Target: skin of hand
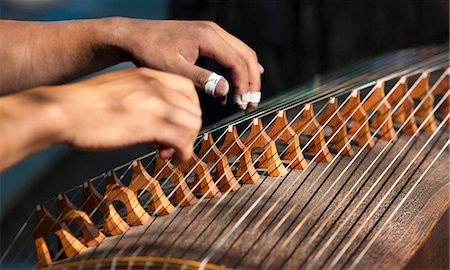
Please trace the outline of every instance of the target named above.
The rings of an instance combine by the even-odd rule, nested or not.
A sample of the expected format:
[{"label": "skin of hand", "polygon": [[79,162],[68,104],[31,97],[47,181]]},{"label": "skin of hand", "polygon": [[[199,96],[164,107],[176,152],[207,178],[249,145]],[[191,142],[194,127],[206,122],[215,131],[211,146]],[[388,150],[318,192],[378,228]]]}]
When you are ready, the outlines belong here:
[{"label": "skin of hand", "polygon": [[0,170],[4,170],[25,157],[56,144],[67,144],[84,150],[96,150],[113,149],[139,143],[152,143],[158,145],[162,158],[173,158],[175,165],[187,160],[192,156],[192,146],[201,127],[201,111],[194,85],[190,80],[180,76],[144,68],[139,68],[109,73],[77,83],[58,86],[38,87],[0,98]]},{"label": "skin of hand", "polygon": [[[264,70],[258,62],[257,56],[254,50],[213,22],[205,21],[153,21],[115,17],[101,19],[55,22],[51,23],[35,22],[0,21],[0,59],[4,66],[8,66],[8,71],[0,72],[0,93],[8,93],[41,85],[64,83],[124,61],[132,61],[138,65],[185,76],[193,81],[197,89],[202,90],[211,72],[194,64],[200,55],[214,59],[231,71],[235,94],[242,94],[249,91],[261,91],[261,75]],[[224,96],[229,90],[228,82],[222,78],[216,88],[215,96]],[[250,104],[253,108],[258,104]]]}]

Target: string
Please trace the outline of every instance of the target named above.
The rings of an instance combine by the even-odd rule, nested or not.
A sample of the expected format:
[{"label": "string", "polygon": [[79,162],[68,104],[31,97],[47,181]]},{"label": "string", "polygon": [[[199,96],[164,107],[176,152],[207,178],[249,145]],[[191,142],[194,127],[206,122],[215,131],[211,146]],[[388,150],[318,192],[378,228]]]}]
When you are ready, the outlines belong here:
[{"label": "string", "polygon": [[[83,187],[83,185],[79,185],[75,187],[70,189],[69,190],[65,192],[68,193],[72,191],[77,191],[75,195],[72,197],[74,197],[80,192]],[[86,181],[93,182],[102,178],[103,176],[103,180],[105,179],[106,175],[106,173],[102,173],[102,174],[92,178]],[[51,231],[54,227],[59,222],[63,215],[60,213],[56,218],[56,222],[50,227],[49,231]],[[115,171],[122,169],[132,163],[130,162],[117,166],[112,170]],[[141,159],[143,159],[154,154],[157,151],[153,151],[141,157]],[[84,206],[86,201],[88,201],[92,195],[91,193],[84,201],[80,208],[81,210]],[[119,179],[122,179],[124,176],[128,171],[127,169],[122,175]],[[58,243],[54,243],[54,244],[49,246],[50,251],[54,246]],[[69,225],[73,223],[74,221],[72,220],[66,223]],[[79,233],[82,229],[78,227],[78,231],[74,233]],[[97,190],[101,183],[101,182],[100,181],[96,187]],[[66,212],[64,211],[68,209],[66,205],[63,211],[60,212]],[[92,218],[92,216],[95,212],[94,210],[89,217]],[[39,224],[41,223],[43,219],[42,219],[37,223]],[[26,258],[29,258],[33,255],[31,254]],[[26,246],[24,242],[22,246]],[[153,161],[150,161],[149,166],[150,164]],[[48,200],[44,202],[44,203],[48,202]]]},{"label": "string", "polygon": [[[339,205],[335,207],[333,213],[327,216],[326,221],[322,223],[323,225],[317,229],[306,245],[311,244],[321,231],[324,227],[326,223],[330,220],[339,209],[341,209],[347,198],[368,172],[373,165],[380,157],[388,147],[393,142],[392,138],[385,146],[364,172],[361,176],[354,184],[349,191],[344,197]],[[306,216],[296,227],[291,233],[288,238],[284,241],[280,248],[286,247],[286,246],[306,222],[312,215],[313,211],[310,211]],[[396,137],[401,130],[405,127],[407,123],[413,116],[423,104],[426,98],[424,98],[418,105],[413,112],[409,115],[407,119],[399,129],[396,133]],[[398,108],[411,93],[411,88],[404,96],[401,101],[400,100],[394,110],[395,112]],[[325,198],[332,189],[332,186],[327,191],[321,198]],[[405,146],[409,144],[414,137],[414,135],[408,142]],[[401,154],[405,148],[404,147],[399,154]],[[336,179],[332,185],[338,182]],[[370,193],[367,191],[366,196]],[[381,127],[385,124],[383,123],[380,127]],[[322,215],[326,209],[321,213]],[[392,166],[393,162],[389,165]],[[374,188],[375,184],[371,187]]]},{"label": "string", "polygon": [[[428,124],[427,122],[443,101],[445,99],[441,99],[441,102],[436,105],[433,111],[422,123],[418,129],[396,156],[394,159],[372,185],[370,189],[365,193],[363,197],[351,213],[351,214],[347,216],[345,220],[334,233],[327,241],[325,245],[324,245],[313,259],[313,260],[317,258],[322,255],[325,249],[331,242],[336,236],[343,226],[353,214],[354,212],[361,204],[370,193],[393,165],[395,161],[399,158],[405,149],[413,140],[424,126]],[[350,192],[341,200],[341,204],[338,205],[333,212],[322,224],[326,224],[332,216],[336,213],[336,209],[340,209],[348,196],[350,196],[350,193],[353,189],[365,175],[368,171],[368,168],[366,170],[350,190]],[[412,117],[424,103],[428,97],[432,93],[427,91],[427,95],[421,101],[414,111],[409,115],[408,120]],[[324,226],[321,226],[315,233],[308,243],[308,244],[312,243]],[[382,151],[383,153],[386,148],[393,140],[391,139]],[[373,161],[369,167],[370,168],[378,158],[379,156]],[[410,95],[411,90],[409,90],[405,97]],[[449,92],[445,95],[448,96]]]},{"label": "string", "polygon": [[[212,151],[213,148],[216,147],[217,141],[219,141],[227,132],[227,130],[225,130],[219,137],[210,149],[204,154],[202,158],[208,155],[209,152]],[[174,208],[174,211],[176,211],[184,202],[186,198],[185,196]],[[192,190],[196,190],[194,189],[201,183],[204,178],[203,176],[192,188]],[[120,257],[120,254],[130,245],[126,245],[128,246],[125,246],[119,250],[118,255],[116,255],[116,257]],[[175,190],[178,188],[176,186],[174,189],[167,197],[169,199],[175,194]],[[158,213],[159,211],[163,206],[164,205],[160,205],[155,211],[155,213]],[[211,169],[212,170],[220,160],[219,158],[213,165]],[[147,228],[149,228],[153,222],[153,220],[148,226]],[[196,163],[196,165],[200,164],[200,161]],[[191,172],[193,172],[195,168],[192,168]],[[149,199],[149,200],[150,201],[152,198]],[[153,177],[152,182],[154,179]],[[181,184],[180,182],[179,186]],[[206,195],[205,193],[204,197]],[[144,233],[146,231],[145,229]],[[184,181],[185,177],[183,180]],[[220,179],[217,181],[218,182]]]},{"label": "string", "polygon": [[[250,248],[248,248],[246,253],[234,264],[237,265],[244,259],[246,255],[248,255],[252,248],[271,225],[272,223],[278,216],[282,212],[278,212],[266,228],[261,232],[257,238],[253,243]],[[254,216],[254,220],[264,208],[266,204],[275,193],[280,186],[281,188],[281,182],[270,196],[270,197],[263,205]],[[290,197],[291,199],[294,194],[298,191],[308,178],[313,171],[312,169],[306,176],[303,181],[301,181],[294,192]],[[258,222],[251,230],[257,231],[262,222],[267,216],[267,210],[266,215],[261,219]],[[241,230],[241,234],[253,223],[252,219],[249,223],[248,221],[245,229]],[[234,241],[227,250],[230,250],[233,245],[239,238],[239,236],[236,236]],[[335,156],[340,160],[334,165],[333,170],[341,160],[341,155]],[[284,206],[280,207],[283,209],[290,200],[285,202]],[[277,197],[280,198],[284,197],[284,194]],[[276,232],[276,227],[271,229]],[[291,185],[293,186],[298,181],[296,181]],[[223,258],[226,253],[224,253],[221,258]],[[340,112],[340,109],[336,110]],[[301,179],[301,176],[297,177]],[[321,185],[324,183],[322,181]],[[329,175],[332,172],[330,171]],[[326,126],[325,124],[322,126]],[[321,188],[319,187],[317,190]],[[311,198],[315,196],[313,195]],[[309,200],[307,203],[308,204]]]},{"label": "string", "polygon": [[[269,123],[268,127],[270,125]],[[262,156],[261,154],[260,158]],[[295,119],[294,118],[294,120],[295,120]],[[292,120],[292,122],[293,122],[293,121]],[[287,128],[287,127],[286,126],[286,128]],[[238,182],[239,182],[239,181],[238,180]]]},{"label": "string", "polygon": [[[240,161],[239,160],[256,140],[257,139],[261,136],[261,133],[259,133],[253,140],[250,145],[246,146],[242,152],[230,166],[230,169],[236,162]],[[137,256],[143,247],[141,245],[141,247],[137,249],[134,253],[135,255],[133,256]],[[231,191],[234,186],[234,185],[228,190],[227,190],[225,194],[222,194],[221,198]],[[263,152],[256,160],[252,165],[255,165],[261,156],[262,157],[265,151],[263,151]],[[276,118],[276,117],[264,128],[264,132],[267,129],[271,122],[272,123]],[[180,212],[178,212],[169,224],[169,225],[173,222]],[[243,176],[242,176],[235,182],[238,183],[242,180]],[[239,137],[239,138],[244,134],[245,134],[245,130],[244,132],[243,131]],[[232,145],[227,149],[227,152],[230,148],[231,150]],[[251,127],[252,124],[251,123],[248,127],[248,128]],[[235,141],[234,141],[233,144],[237,142]],[[196,204],[199,205],[199,202]],[[168,227],[168,226],[166,227],[167,229]],[[155,242],[157,240],[156,238]]]},{"label": "string", "polygon": [[[51,225],[49,231],[50,231],[60,222],[64,212],[68,209],[65,205],[63,212],[62,210],[56,218],[56,222]],[[128,168],[120,177],[121,180],[126,174],[131,167],[127,164],[123,164],[113,169],[115,170],[119,170],[123,168],[128,165]],[[106,176],[106,172],[102,174],[89,180],[87,180],[92,182],[99,179],[103,176],[103,180]],[[54,260],[55,260],[61,256],[64,251],[62,248],[56,255],[55,253]],[[82,185],[80,185],[77,187],[70,190],[75,190],[76,188],[76,193],[74,197],[81,191]],[[82,208],[84,207],[86,202],[89,201],[89,200],[92,195],[91,193],[84,201],[81,207]],[[50,245],[47,243],[48,247],[49,246],[49,250],[52,250],[58,243],[56,242]],[[97,208],[93,210],[89,216],[91,219],[93,215],[96,211],[98,207],[97,205]],[[141,158],[145,158],[155,153],[156,152],[152,152],[150,153],[145,155]],[[33,254],[34,253],[30,253],[25,261],[25,262],[29,260]],[[75,233],[79,233],[81,231],[81,227],[77,227],[78,231]],[[98,189],[98,188],[102,182],[100,181],[96,187],[94,188]],[[69,225],[73,223],[74,221],[72,220],[66,223]],[[101,203],[105,200],[105,197],[103,197]],[[39,225],[43,220],[42,218],[40,221],[39,219]],[[25,244],[24,242],[23,247]]]},{"label": "string", "polygon": [[[215,206],[219,205],[221,201],[222,200],[229,194],[235,185],[241,181],[244,176],[241,176],[232,187],[225,192],[214,205]],[[252,161],[252,166],[256,165],[256,164],[260,158],[264,155],[267,150],[264,146],[264,151],[257,157],[255,161]],[[242,156],[256,140],[260,135],[261,137],[261,133],[259,133],[257,137],[255,137],[250,145],[246,147],[241,155]],[[208,204],[208,203],[213,201],[209,201],[205,204],[203,204],[203,208],[198,211],[196,216],[195,216],[190,220],[192,221],[197,217]],[[293,122],[303,113],[304,109],[302,109],[294,118],[291,122],[292,123]],[[275,116],[272,121],[268,124],[266,126],[263,131],[265,132],[265,131],[270,125],[273,122],[279,117]],[[281,133],[288,129],[288,124],[280,133],[275,139],[275,140],[280,137]],[[192,214],[193,210],[195,210],[193,206],[188,213]],[[178,238],[172,242],[171,247],[175,244],[178,239]],[[310,121],[304,129],[303,127],[303,130],[312,123]],[[169,252],[170,248],[170,245],[166,250]],[[264,177],[265,172],[260,176]],[[239,156],[235,161],[239,160]],[[200,205],[199,203],[194,206],[196,206]],[[203,216],[207,216],[209,214],[207,214]],[[233,197],[235,193],[233,193]],[[303,131],[299,132],[302,133]],[[252,177],[253,175],[249,176]],[[187,228],[186,226],[185,231]]]},{"label": "string", "polygon": [[[400,175],[394,182],[382,198],[377,204],[375,208],[371,211],[366,219],[363,223],[362,227],[364,227],[367,223],[373,216],[380,206],[386,199],[400,180],[412,166],[414,162],[424,150],[426,147],[432,140],[445,123],[446,120],[448,120],[450,115],[447,115],[444,121],[440,124],[438,128],[427,141],[422,147],[413,159]],[[339,252],[335,258],[331,263],[331,267],[333,268],[346,250],[349,248],[349,244],[352,243],[356,236],[360,233],[360,228],[350,239]],[[348,223],[348,218],[354,214],[353,210],[347,217],[342,224]],[[361,205],[361,201],[357,204],[356,208]],[[320,252],[316,257],[320,256],[324,252]],[[371,190],[367,193],[366,193],[363,199],[365,199],[366,196]],[[329,245],[329,241],[327,241],[327,245]],[[339,227],[338,231],[342,228]],[[426,124],[426,121],[422,122]],[[333,239],[335,237],[333,234]],[[377,179],[376,183],[379,180]]]},{"label": "string", "polygon": [[[377,64],[372,62],[368,64],[370,68],[365,69],[366,65],[360,68],[363,71],[374,69],[378,69],[382,75],[379,74],[373,75],[370,79],[366,73],[358,73],[358,70],[350,72],[348,76],[343,75],[337,80],[328,82],[317,88],[309,88],[302,90],[298,88],[285,94],[287,101],[283,102],[275,102],[280,99],[274,99],[274,106],[266,111],[263,103],[256,111],[243,116],[239,114],[233,117],[240,117],[237,119],[224,119],[225,124],[220,123],[206,130],[207,131],[223,128],[223,127],[231,124],[235,125],[252,118],[265,116],[277,110],[294,106],[299,103],[308,103],[312,99],[319,101],[324,98],[320,98],[323,93],[328,94],[335,94],[334,88],[333,91],[324,91],[323,86],[326,86],[330,84],[338,84],[338,82],[349,81],[349,76],[353,74],[357,75],[363,74],[361,79],[365,81],[374,81],[376,78],[385,76],[396,72],[400,72],[413,62],[417,63],[429,57],[436,56],[447,57],[448,51],[448,46],[442,46],[433,48],[424,52],[425,51],[410,52],[413,56],[409,59],[405,61],[403,57],[409,53],[409,51],[401,51],[396,55],[392,55],[393,58],[387,57],[385,65],[377,66]],[[420,58],[422,60],[416,62],[416,57]],[[353,86],[341,86],[341,88],[351,87]],[[393,63],[388,60],[398,60]],[[437,52],[431,50],[435,48]],[[398,67],[398,69],[394,69],[394,67]]]},{"label": "string", "polygon": [[[381,152],[371,164],[369,167],[352,187],[345,197],[342,199],[340,204],[334,208],[334,210],[322,224],[326,224],[329,220],[338,210],[342,208],[343,204],[346,200],[346,199],[351,193],[354,188],[358,185],[361,180],[369,170],[374,163],[393,141],[394,140],[390,140],[386,146],[385,146]],[[424,98],[418,105],[413,112],[399,129],[396,134],[396,135],[403,129],[407,122],[423,104],[426,98]],[[299,230],[301,226],[297,226],[287,239],[285,241],[282,247],[285,247],[292,238]],[[319,228],[315,232],[306,245],[311,244],[322,229],[323,229],[324,225]],[[417,132],[413,136],[408,142],[397,156],[398,157],[403,151],[407,145],[412,142],[413,137],[419,133]],[[379,177],[377,182],[373,184],[370,191],[366,193],[366,197],[375,186],[384,174]],[[303,220],[300,224],[305,224],[307,218],[309,218],[312,212],[312,210]],[[393,163],[390,163],[389,167],[384,171],[385,174],[390,167],[391,167]],[[441,103],[435,107],[434,112],[439,106]],[[404,99],[408,96],[410,94],[405,94]],[[397,104],[402,104],[403,102],[402,100]],[[424,126],[422,124],[418,132]],[[331,238],[329,238],[329,242],[331,243]],[[324,194],[323,198],[328,194]],[[430,113],[429,117],[432,115]],[[322,214],[325,212],[323,210]],[[426,121],[422,122],[425,123]],[[294,252],[290,253],[293,254]]]},{"label": "string", "polygon": [[[432,152],[441,141],[441,139],[446,132],[441,132],[439,136],[431,146],[427,152],[422,155],[423,157],[421,161],[416,165],[414,164],[415,168],[409,175],[395,196],[393,191],[392,201],[385,207],[382,208],[386,209],[381,214],[380,218],[375,219],[375,226],[378,224],[397,199],[403,192],[405,188],[409,183],[416,175],[418,170],[421,169],[424,163],[428,158]],[[370,200],[369,204],[364,207],[363,211],[366,212],[374,200],[376,196],[375,196]],[[344,237],[346,237],[352,231],[356,224],[355,222],[347,232]],[[369,232],[369,233],[364,236],[364,240],[369,235],[374,227],[373,225]],[[389,182],[385,180],[385,182],[379,190],[385,186]],[[401,161],[402,162],[407,157],[403,157]],[[361,217],[361,213],[357,218],[359,220]],[[338,245],[340,245],[344,239],[342,239]],[[330,260],[328,259],[332,256],[328,256],[326,260]],[[390,177],[394,173],[391,173]]]},{"label": "string", "polygon": [[[25,222],[21,227],[11,243],[7,248],[4,253],[0,259],[1,263],[4,260],[20,236],[30,221],[33,216],[33,211],[28,217]],[[18,249],[20,250],[16,253],[16,256],[21,253],[22,249]]]},{"label": "string", "polygon": [[[259,201],[265,193],[263,193],[259,199],[250,207],[249,211],[246,212],[243,216],[233,227],[229,232],[229,233],[221,239],[223,240],[218,243],[220,244],[216,244],[217,247],[221,246],[221,245],[231,234],[240,224],[246,216],[248,216],[249,213]],[[209,260],[210,256],[209,254],[204,260],[204,262]],[[355,133],[355,135],[358,134],[359,130]],[[272,185],[271,186],[265,191],[269,190]],[[208,253],[211,254],[212,252]],[[361,102],[364,103],[364,102],[365,101]],[[352,138],[353,140],[353,137]]]},{"label": "string", "polygon": [[[360,104],[360,105],[358,108],[362,106],[362,105],[370,95],[373,91],[374,89],[371,90],[371,91]],[[345,124],[348,122],[355,112],[356,111],[353,111],[344,123]],[[337,136],[337,132],[331,136],[330,141],[334,139],[335,136]],[[328,144],[326,144],[319,152],[323,151]],[[345,125],[341,125],[339,129],[337,130],[340,131],[343,127]],[[352,90],[354,91],[357,91],[362,89],[358,88],[356,89]],[[342,153],[343,149],[340,150],[342,151],[338,153],[337,156],[338,156]],[[354,133],[357,134],[361,130],[357,130],[359,131]],[[384,81],[383,77],[380,81]],[[336,112],[331,116],[333,116],[338,112]],[[316,159],[312,159],[311,162],[315,160]],[[326,126],[327,123],[324,123],[326,124],[322,126]],[[323,127],[319,130],[321,131],[323,128]],[[415,74],[413,71],[412,75]],[[319,133],[316,133],[316,137],[318,134]],[[376,110],[377,110],[380,108],[378,107]],[[354,135],[352,138],[353,138],[356,136]],[[350,139],[348,143],[352,140]],[[374,115],[374,114],[375,113],[371,114]],[[317,157],[318,156],[314,157],[317,158]],[[417,70],[416,72],[418,72]],[[369,118],[371,118],[370,116]],[[380,105],[381,107],[381,104]],[[307,145],[306,146],[307,148]]]},{"label": "string", "polygon": [[360,253],[358,256],[349,268],[350,269],[355,269],[356,266],[364,256],[375,241],[379,236],[386,226],[390,223],[392,219],[418,185],[423,179],[424,177],[432,167],[437,160],[442,154],[449,145],[450,143],[449,139],[445,144],[438,153],[422,174],[416,181],[411,188],[393,211],[386,221],[382,226],[375,234],[366,246]]},{"label": "string", "polygon": [[[94,254],[99,246],[100,245],[98,245],[94,247],[90,253],[91,254],[87,257],[89,258]],[[124,238],[123,237],[128,231],[126,232],[125,233],[120,235],[119,238],[120,239]],[[198,147],[199,143],[196,143],[193,148],[196,149]],[[133,163],[133,161],[129,162],[129,168],[131,168]],[[96,265],[96,269],[98,269],[100,266],[101,265]],[[102,197],[105,198],[106,198],[106,196]],[[143,216],[139,217],[140,218]],[[74,258],[69,258],[72,259]],[[97,207],[98,209],[98,206]]]}]

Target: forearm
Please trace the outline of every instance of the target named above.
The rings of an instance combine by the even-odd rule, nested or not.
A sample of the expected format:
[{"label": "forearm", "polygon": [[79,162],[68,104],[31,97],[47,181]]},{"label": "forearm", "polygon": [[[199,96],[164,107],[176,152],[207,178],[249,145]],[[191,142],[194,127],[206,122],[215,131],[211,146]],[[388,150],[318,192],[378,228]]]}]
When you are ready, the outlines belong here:
[{"label": "forearm", "polygon": [[34,22],[0,21],[0,94],[2,95],[42,85],[50,85],[64,83],[124,61],[124,54],[110,42],[110,36],[114,35],[114,23],[118,20],[113,18],[107,19],[69,21],[57,22]]},{"label": "forearm", "polygon": [[2,171],[28,156],[53,145],[62,142],[61,135],[63,121],[61,121],[62,116],[60,111],[56,104],[52,101],[39,93],[38,89],[34,89],[11,95],[0,98],[0,171]]}]

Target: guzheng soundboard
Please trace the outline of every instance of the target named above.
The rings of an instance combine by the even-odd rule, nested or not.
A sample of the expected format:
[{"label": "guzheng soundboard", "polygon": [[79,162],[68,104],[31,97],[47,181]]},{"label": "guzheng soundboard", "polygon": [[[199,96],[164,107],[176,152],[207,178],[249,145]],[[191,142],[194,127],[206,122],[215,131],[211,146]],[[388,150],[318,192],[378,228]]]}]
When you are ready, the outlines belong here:
[{"label": "guzheng soundboard", "polygon": [[[238,114],[204,130],[194,146],[195,153],[190,161],[176,168],[153,152],[103,174],[36,206],[34,221],[26,221],[24,228],[34,227],[34,235],[25,241],[15,240],[2,256],[3,263],[24,257],[43,269],[224,269],[317,269],[322,268],[391,269],[405,266],[449,206],[449,89],[448,44],[394,52],[357,65],[343,71],[322,77],[320,84],[302,86],[289,93],[265,102],[255,112]],[[22,246],[34,243],[35,247],[29,255]]]}]

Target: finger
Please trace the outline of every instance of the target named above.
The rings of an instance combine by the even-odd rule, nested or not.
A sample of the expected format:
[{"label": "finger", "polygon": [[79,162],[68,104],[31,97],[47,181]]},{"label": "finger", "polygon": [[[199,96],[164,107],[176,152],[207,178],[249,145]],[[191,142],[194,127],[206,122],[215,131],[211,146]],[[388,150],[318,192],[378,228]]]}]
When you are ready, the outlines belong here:
[{"label": "finger", "polygon": [[168,159],[172,158],[175,152],[175,149],[168,146],[161,145],[159,148],[159,156],[162,158],[167,160]]},{"label": "finger", "polygon": [[[158,127],[159,131],[155,134],[152,132],[155,142],[161,145],[164,145],[165,149],[163,149],[163,155],[168,155],[164,158],[172,158],[174,165],[179,165],[187,161],[191,158],[193,151],[193,145],[195,140],[195,136],[193,137],[185,131],[185,129],[167,122],[168,121],[163,120],[155,121],[154,125]],[[174,153],[169,157],[167,148],[172,148]]]},{"label": "finger", "polygon": [[249,91],[260,91],[261,87],[261,80],[260,76],[263,72],[261,70],[262,66],[258,63],[258,59],[255,51],[242,41],[229,33],[222,28],[214,22],[207,22],[218,34],[220,36],[236,50],[245,60],[248,68],[249,74]]},{"label": "finger", "polygon": [[263,74],[265,70],[263,66],[262,65],[258,63],[259,67],[260,73]]},{"label": "finger", "polygon": [[226,68],[230,69],[233,81],[233,85],[235,86],[235,91],[238,95],[247,92],[249,89],[249,71],[248,71],[245,59],[228,43],[227,43],[212,27],[210,31],[205,31],[200,42],[200,54],[204,56],[209,57],[217,61]]},{"label": "finger", "polygon": [[258,105],[261,99],[261,92],[256,92],[257,91],[253,92],[249,92],[249,107],[256,108]]},{"label": "finger", "polygon": [[178,65],[178,70],[184,75],[192,79],[197,89],[198,89],[206,93],[217,97],[221,97],[226,95],[229,91],[229,84],[227,80],[223,77],[219,78],[213,85],[211,90],[207,91],[208,83],[211,79],[212,74],[216,74],[213,72],[190,63],[184,59],[180,59]]}]

